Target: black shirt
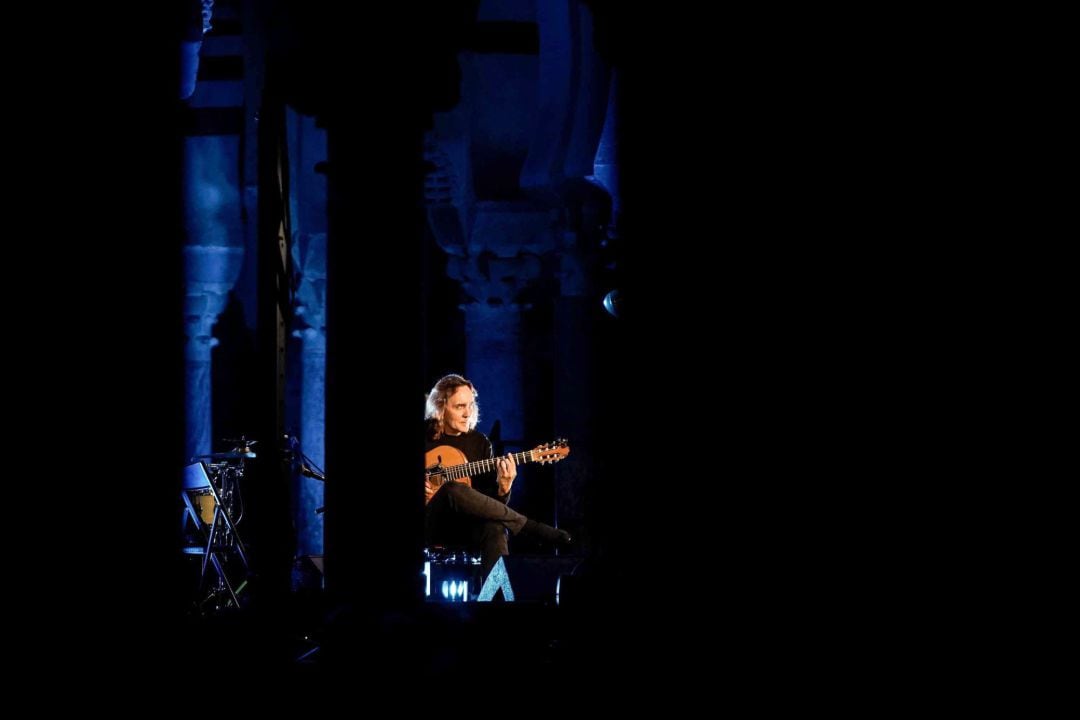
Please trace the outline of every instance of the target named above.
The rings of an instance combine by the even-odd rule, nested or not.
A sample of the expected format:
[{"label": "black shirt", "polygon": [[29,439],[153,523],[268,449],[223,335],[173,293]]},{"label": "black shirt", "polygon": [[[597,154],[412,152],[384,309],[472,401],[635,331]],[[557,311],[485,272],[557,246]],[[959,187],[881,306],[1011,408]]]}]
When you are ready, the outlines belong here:
[{"label": "black shirt", "polygon": [[[480,431],[474,430],[458,435],[450,435],[444,434],[437,439],[433,439],[433,425],[429,423],[426,429],[425,440],[425,453],[438,446],[447,445],[455,448],[461,451],[469,462],[485,459],[493,457],[493,449],[492,444],[488,437]],[[495,471],[490,471],[470,476],[473,488],[484,494],[506,502],[508,496],[499,496]]]}]

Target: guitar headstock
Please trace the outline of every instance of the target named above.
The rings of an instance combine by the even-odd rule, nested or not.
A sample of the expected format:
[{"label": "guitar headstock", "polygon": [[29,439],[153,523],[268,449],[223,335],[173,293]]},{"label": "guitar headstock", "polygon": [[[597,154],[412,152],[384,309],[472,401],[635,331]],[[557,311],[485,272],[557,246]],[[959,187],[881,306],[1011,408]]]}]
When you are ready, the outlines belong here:
[{"label": "guitar headstock", "polygon": [[538,446],[529,452],[531,462],[544,463],[552,463],[557,462],[565,457],[569,454],[568,442],[564,439],[560,439],[547,443]]}]

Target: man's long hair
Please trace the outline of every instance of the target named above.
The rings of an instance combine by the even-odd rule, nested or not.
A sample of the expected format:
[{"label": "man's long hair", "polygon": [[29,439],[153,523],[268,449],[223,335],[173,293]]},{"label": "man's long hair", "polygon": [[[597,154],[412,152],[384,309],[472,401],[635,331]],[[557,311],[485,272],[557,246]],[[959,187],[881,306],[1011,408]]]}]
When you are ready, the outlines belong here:
[{"label": "man's long hair", "polygon": [[[478,394],[473,384],[462,376],[455,374],[449,374],[438,380],[427,396],[425,418],[435,421],[433,439],[439,439],[444,433],[443,415],[449,398],[462,386],[466,386],[472,390],[475,398]],[[477,404],[469,420],[468,431],[474,430],[477,425],[479,418],[479,407]]]}]

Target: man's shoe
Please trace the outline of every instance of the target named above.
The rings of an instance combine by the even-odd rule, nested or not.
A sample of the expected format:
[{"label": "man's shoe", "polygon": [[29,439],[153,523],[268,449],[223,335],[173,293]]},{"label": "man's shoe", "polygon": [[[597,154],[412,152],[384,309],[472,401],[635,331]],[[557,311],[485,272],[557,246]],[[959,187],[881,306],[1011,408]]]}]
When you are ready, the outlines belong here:
[{"label": "man's shoe", "polygon": [[522,533],[530,535],[547,542],[563,547],[569,546],[572,542],[572,537],[568,532],[534,520],[528,519],[525,525],[522,529]]}]

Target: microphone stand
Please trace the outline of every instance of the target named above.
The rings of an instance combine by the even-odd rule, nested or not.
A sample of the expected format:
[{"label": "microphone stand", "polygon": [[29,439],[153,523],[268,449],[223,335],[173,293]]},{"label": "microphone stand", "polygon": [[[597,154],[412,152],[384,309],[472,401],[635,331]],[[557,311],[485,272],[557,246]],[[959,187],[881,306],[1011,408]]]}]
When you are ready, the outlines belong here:
[{"label": "microphone stand", "polygon": [[[299,440],[295,435],[287,436],[288,443],[290,446],[290,454],[293,459],[299,458],[300,462],[300,466],[299,471],[301,475],[323,482],[327,481],[325,472],[300,449],[300,444]],[[315,509],[315,514],[322,514],[325,510],[325,506],[321,506]]]},{"label": "microphone stand", "polygon": [[[301,460],[301,474],[308,477],[324,482],[326,481],[325,473],[312,461],[302,452],[300,452]],[[317,514],[323,514],[325,510],[325,506],[320,506],[313,511]]]}]

